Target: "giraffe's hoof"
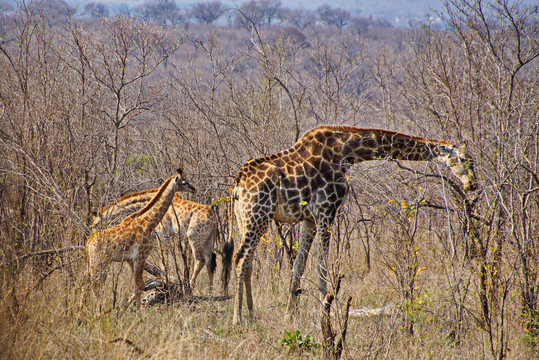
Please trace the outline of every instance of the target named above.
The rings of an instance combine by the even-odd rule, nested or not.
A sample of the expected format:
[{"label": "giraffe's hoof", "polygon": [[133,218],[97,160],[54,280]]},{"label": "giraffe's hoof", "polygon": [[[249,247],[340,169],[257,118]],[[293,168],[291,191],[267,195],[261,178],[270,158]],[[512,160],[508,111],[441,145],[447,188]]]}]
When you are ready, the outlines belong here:
[{"label": "giraffe's hoof", "polygon": [[286,312],[288,316],[289,314],[289,317],[293,317],[294,315],[298,314],[298,311],[297,306],[290,306],[292,307],[287,307],[287,311]]},{"label": "giraffe's hoof", "polygon": [[292,323],[295,317],[295,313],[291,312],[288,312],[287,310],[287,312],[284,316],[285,321],[289,323]]},{"label": "giraffe's hoof", "polygon": [[298,301],[297,296],[294,295],[290,297],[287,306],[287,311],[286,309],[287,314],[292,315],[294,315],[298,313]]},{"label": "giraffe's hoof", "polygon": [[240,326],[242,325],[242,321],[241,316],[238,316],[234,315],[233,319],[232,324],[236,326]]}]

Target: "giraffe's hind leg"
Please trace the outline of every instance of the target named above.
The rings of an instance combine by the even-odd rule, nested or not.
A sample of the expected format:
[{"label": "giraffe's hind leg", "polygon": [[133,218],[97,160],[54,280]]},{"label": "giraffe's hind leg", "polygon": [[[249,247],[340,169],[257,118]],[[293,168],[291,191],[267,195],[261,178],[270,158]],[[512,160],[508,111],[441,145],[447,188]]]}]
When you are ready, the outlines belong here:
[{"label": "giraffe's hind leg", "polygon": [[216,233],[215,228],[211,228],[208,232],[208,228],[199,224],[190,228],[187,234],[192,251],[193,256],[195,260],[195,266],[193,275],[190,282],[191,288],[193,289],[196,280],[204,266],[207,268],[209,280],[209,295],[212,296],[213,284],[213,276],[216,266],[215,254],[213,253],[213,249]]},{"label": "giraffe's hind leg", "polygon": [[97,307],[97,313],[101,315],[104,298],[104,289],[107,275],[107,271],[103,270],[91,276],[91,284],[92,292],[96,301]]},{"label": "giraffe's hind leg", "polygon": [[245,270],[244,271],[245,266],[246,258],[244,251],[244,246],[242,246],[234,257],[235,268],[236,274],[236,289],[234,297],[234,305],[233,320],[233,324],[237,325],[241,325],[242,319],[241,313],[243,298],[243,293]]},{"label": "giraffe's hind leg", "polygon": [[186,235],[192,251],[192,255],[194,259],[194,269],[193,274],[191,278],[190,283],[191,290],[193,290],[195,285],[196,280],[204,266],[204,258],[202,246],[203,240],[201,236],[200,232],[198,232],[196,227],[190,227],[188,230]]},{"label": "giraffe's hind leg", "polygon": [[234,257],[234,261],[236,270],[236,290],[234,308],[233,323],[237,325],[241,324],[241,314],[243,291],[244,286],[245,288],[247,304],[250,318],[252,318],[254,309],[253,304],[251,281],[251,264],[254,251],[261,237],[266,232],[268,225],[267,221],[262,223],[254,224],[249,227],[253,230],[247,230],[242,238],[244,240],[238,251]]},{"label": "giraffe's hind leg", "polygon": [[195,261],[195,269],[192,277],[190,281],[191,290],[192,288],[193,290],[195,283],[195,282],[199,274],[205,265],[203,260],[198,258],[196,258]]},{"label": "giraffe's hind leg", "polygon": [[246,295],[246,302],[249,313],[249,319],[253,319],[253,305],[252,288],[251,284],[252,266],[252,257],[251,260],[248,264],[246,274],[244,279],[244,283]]}]

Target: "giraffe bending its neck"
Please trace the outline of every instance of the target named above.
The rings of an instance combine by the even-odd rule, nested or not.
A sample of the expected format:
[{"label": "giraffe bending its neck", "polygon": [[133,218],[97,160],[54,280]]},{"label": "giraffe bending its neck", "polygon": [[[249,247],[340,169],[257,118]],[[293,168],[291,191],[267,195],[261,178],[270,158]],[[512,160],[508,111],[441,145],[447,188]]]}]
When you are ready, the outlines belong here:
[{"label": "giraffe bending its neck", "polygon": [[88,237],[85,246],[85,253],[87,257],[88,273],[92,281],[95,296],[99,299],[99,290],[106,278],[108,267],[112,261],[119,262],[127,261],[132,269],[134,280],[134,295],[127,301],[129,305],[134,299],[138,310],[140,306],[140,294],[144,290],[143,273],[146,260],[153,246],[152,237],[152,232],[159,223],[172,203],[174,195],[177,191],[181,191],[194,193],[196,190],[182,178],[181,169],[176,174],[165,181],[147,204],[141,210],[128,216],[117,226],[95,232]]},{"label": "giraffe bending its neck", "polygon": [[[187,237],[195,260],[195,267],[189,285],[194,289],[195,282],[202,269],[206,266],[209,280],[209,294],[212,295],[214,274],[216,266],[216,256],[214,250],[218,232],[217,213],[208,205],[201,204],[185,199],[176,193],[173,199],[172,204],[166,212],[155,230],[158,235],[178,235],[181,241]],[[150,189],[121,196],[115,203],[103,208],[103,218],[114,218],[118,214],[137,210],[146,202],[154,196],[158,189]],[[102,222],[102,217],[95,216],[93,224],[94,228]]]},{"label": "giraffe bending its neck", "polygon": [[242,242],[234,255],[236,274],[236,289],[233,322],[237,324],[241,323],[241,312],[244,287],[249,315],[252,316],[253,304],[251,288],[252,255],[261,237],[265,233],[271,219],[288,223],[303,222],[300,243],[292,274],[288,307],[289,312],[295,308],[300,279],[304,271],[306,261],[314,236],[318,233],[320,244],[317,267],[320,290],[324,296],[326,292],[326,261],[329,249],[330,231],[336,212],[347,192],[346,171],[354,164],[364,161],[387,158],[416,161],[433,160],[446,164],[461,181],[465,190],[474,189],[473,162],[464,154],[464,146],[458,147],[446,142],[425,139],[382,130],[335,126],[322,126],[313,129],[304,134],[292,148],[261,158],[248,160],[236,176],[231,198],[230,211],[235,213]]}]

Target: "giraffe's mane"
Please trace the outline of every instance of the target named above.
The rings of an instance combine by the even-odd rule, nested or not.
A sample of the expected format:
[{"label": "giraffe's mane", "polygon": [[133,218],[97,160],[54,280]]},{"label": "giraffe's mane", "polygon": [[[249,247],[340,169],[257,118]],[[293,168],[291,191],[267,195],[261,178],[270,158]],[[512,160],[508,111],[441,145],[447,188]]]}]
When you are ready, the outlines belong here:
[{"label": "giraffe's mane", "polygon": [[451,143],[432,139],[426,139],[421,137],[409,135],[402,133],[394,131],[381,129],[369,128],[361,128],[349,126],[333,125],[324,125],[312,129],[308,131],[301,137],[299,141],[312,134],[317,133],[329,131],[334,132],[358,133],[386,135],[391,136],[405,138],[422,142],[429,143],[433,143],[443,145],[451,145]]},{"label": "giraffe's mane", "polygon": [[[165,181],[157,191],[153,197],[143,208],[136,212],[126,217],[126,218],[130,218],[133,219],[139,217],[149,210],[157,201],[165,190],[169,184],[175,177],[176,176],[172,176]],[[144,190],[150,192],[152,190],[151,189],[149,190]]]},{"label": "giraffe's mane", "polygon": [[[309,136],[317,133],[330,132],[353,133],[369,134],[386,135],[392,137],[404,138],[424,143],[442,145],[452,145],[451,143],[432,139],[426,139],[421,137],[409,135],[394,131],[381,129],[369,128],[362,128],[340,125],[322,125],[309,130],[303,134],[296,144],[298,144],[306,140]],[[278,154],[291,149],[287,149],[270,155],[265,155],[259,158],[253,158],[247,161],[242,168],[237,174],[234,180],[235,185],[238,183],[243,175],[245,167],[257,166],[265,162],[271,162]]]},{"label": "giraffe's mane", "polygon": [[154,188],[152,189],[148,189],[132,193],[127,194],[122,196],[115,201],[106,206],[102,209],[101,213],[106,213],[110,209],[116,206],[122,206],[121,204],[126,201],[134,197],[136,197],[144,195],[158,191],[158,188]]},{"label": "giraffe's mane", "polygon": [[[122,196],[123,197],[118,198],[117,203],[119,203],[120,203],[133,197],[144,195],[155,192],[159,190],[159,188],[154,188],[150,189],[143,190],[136,192],[127,194]],[[116,203],[112,203],[111,205],[115,205]]]}]

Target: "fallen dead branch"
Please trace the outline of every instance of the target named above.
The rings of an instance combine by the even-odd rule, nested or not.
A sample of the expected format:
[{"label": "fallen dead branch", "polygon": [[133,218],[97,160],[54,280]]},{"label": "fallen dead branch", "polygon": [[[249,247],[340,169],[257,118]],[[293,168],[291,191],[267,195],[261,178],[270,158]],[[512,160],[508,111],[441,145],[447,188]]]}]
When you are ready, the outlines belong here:
[{"label": "fallen dead branch", "polygon": [[144,351],[137,346],[134,342],[128,339],[124,338],[116,338],[112,340],[111,339],[110,343],[115,343],[122,342],[132,347],[133,352],[134,352],[139,355],[145,354],[144,353]]},{"label": "fallen dead branch", "polygon": [[154,267],[150,267],[149,271],[157,273],[156,278],[152,280],[147,281],[145,287],[145,291],[149,291],[147,295],[145,295],[141,302],[143,306],[150,306],[160,304],[170,304],[177,301],[187,302],[191,304],[206,301],[223,301],[232,299],[232,296],[198,296],[186,295],[186,292],[181,290],[181,285],[177,283],[170,281],[169,282],[165,281],[164,277],[159,274],[162,270]]},{"label": "fallen dead branch", "polygon": [[178,278],[169,274],[167,275],[167,273],[163,270],[158,267],[157,266],[146,263],[144,269],[147,272],[156,277],[160,278],[164,278],[166,279],[168,277],[169,280],[175,283],[179,286],[180,282]]}]

